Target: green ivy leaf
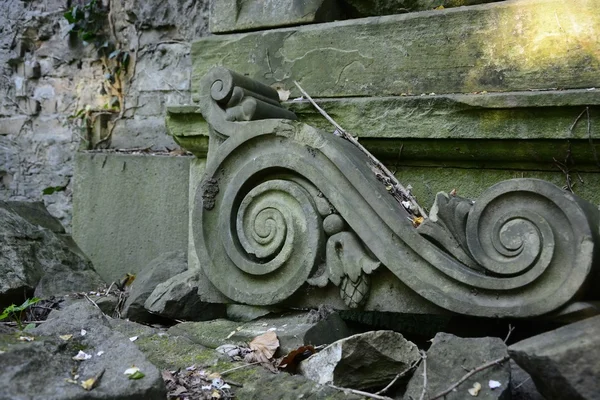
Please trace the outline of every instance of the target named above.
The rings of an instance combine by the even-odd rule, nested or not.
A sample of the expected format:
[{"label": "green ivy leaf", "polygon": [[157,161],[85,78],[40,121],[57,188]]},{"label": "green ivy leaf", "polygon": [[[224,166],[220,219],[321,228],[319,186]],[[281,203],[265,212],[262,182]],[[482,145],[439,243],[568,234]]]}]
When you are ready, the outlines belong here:
[{"label": "green ivy leaf", "polygon": [[45,195],[49,195],[53,194],[57,192],[65,191],[67,186],[66,185],[64,186],[60,186],[48,187],[44,189],[43,188],[42,194]]},{"label": "green ivy leaf", "polygon": [[136,372],[130,375],[129,374],[129,379],[140,379],[144,377],[146,375],[140,371],[136,371]]}]

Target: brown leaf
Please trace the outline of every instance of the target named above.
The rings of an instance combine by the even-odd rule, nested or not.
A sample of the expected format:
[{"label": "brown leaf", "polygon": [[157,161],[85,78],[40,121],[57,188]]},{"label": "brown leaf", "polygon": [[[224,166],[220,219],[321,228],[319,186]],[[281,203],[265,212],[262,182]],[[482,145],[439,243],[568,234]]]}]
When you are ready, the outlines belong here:
[{"label": "brown leaf", "polygon": [[279,368],[285,371],[291,373],[295,375],[298,364],[305,359],[309,357],[316,352],[313,345],[307,345],[306,346],[302,346],[294,350],[289,353],[283,358],[279,364]]},{"label": "brown leaf", "polygon": [[249,344],[250,349],[253,351],[254,356],[256,360],[265,363],[269,363],[269,361],[273,356],[279,346],[279,341],[274,331],[270,331],[258,336],[252,340]]}]

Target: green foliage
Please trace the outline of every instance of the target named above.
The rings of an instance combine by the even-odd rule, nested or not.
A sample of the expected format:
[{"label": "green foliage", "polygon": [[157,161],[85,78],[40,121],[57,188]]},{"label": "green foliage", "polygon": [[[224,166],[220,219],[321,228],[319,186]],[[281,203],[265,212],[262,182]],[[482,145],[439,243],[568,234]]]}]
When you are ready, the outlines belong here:
[{"label": "green foliage", "polygon": [[66,185],[64,186],[55,186],[44,188],[42,194],[45,195],[49,195],[53,194],[57,192],[65,191],[67,187]]},{"label": "green foliage", "polygon": [[0,317],[0,321],[10,317],[13,321],[17,323],[18,326],[22,331],[23,327],[22,322],[23,312],[32,305],[40,301],[40,299],[36,297],[27,300],[21,305],[17,306],[13,304],[5,308]]},{"label": "green foliage", "polygon": [[84,43],[94,43],[98,49],[105,40],[102,32],[107,16],[107,12],[97,0],[92,0],[83,5],[76,5],[67,10],[64,15],[70,25],[70,32],[74,33],[81,38]]}]

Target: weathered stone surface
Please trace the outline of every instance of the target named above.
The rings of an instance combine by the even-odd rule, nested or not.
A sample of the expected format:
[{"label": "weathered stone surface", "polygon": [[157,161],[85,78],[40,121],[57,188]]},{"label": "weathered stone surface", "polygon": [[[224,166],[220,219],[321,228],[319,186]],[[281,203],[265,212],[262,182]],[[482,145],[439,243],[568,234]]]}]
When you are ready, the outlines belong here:
[{"label": "weathered stone surface", "polygon": [[243,388],[232,386],[231,390],[235,393],[237,398],[252,400],[273,400],[306,398],[339,400],[343,399],[352,400],[362,398],[355,395],[347,394],[327,386],[319,385],[299,375],[290,375],[286,373],[274,374],[261,366],[249,366],[231,361],[229,357],[195,343],[182,336],[161,333],[150,337],[140,338],[135,342],[143,353],[156,365],[162,369],[176,370],[194,366],[198,369],[205,369],[207,373],[214,372],[218,373],[238,367],[245,366],[227,374],[226,379],[242,384]]},{"label": "weathered stone surface", "polygon": [[[471,398],[468,392],[475,382],[479,382],[482,387],[477,399],[502,399],[510,397],[510,365],[506,346],[500,338],[460,338],[450,334],[437,333],[430,348],[427,352],[427,385],[426,396],[432,397],[446,389],[465,375],[466,370],[470,371],[488,362],[505,357],[507,358],[498,364],[473,375],[446,396],[447,400]],[[418,398],[422,394],[424,365],[422,362],[409,382],[404,399]],[[500,382],[500,387],[492,390],[489,386],[490,379]]]},{"label": "weathered stone surface", "polygon": [[391,331],[374,331],[352,336],[334,343],[300,363],[299,372],[306,377],[321,384],[332,383],[338,386],[359,389],[373,388],[387,385],[394,377],[420,358],[419,351],[415,344],[405,339],[401,334]]},{"label": "weathered stone surface", "polygon": [[156,318],[147,311],[144,305],[146,301],[156,288],[160,284],[187,270],[187,257],[184,251],[171,251],[163,254],[151,261],[142,271],[138,273],[130,288],[128,297],[125,303],[122,311],[122,315],[134,321],[143,322],[148,322]]},{"label": "weathered stone surface", "polygon": [[[279,354],[283,355],[306,344],[320,344],[329,343],[342,338],[349,334],[344,324],[333,319],[322,321],[318,323],[307,323],[306,314],[301,313],[288,316],[263,318],[245,323],[230,321],[224,319],[202,322],[187,322],[176,325],[169,329],[169,334],[186,337],[195,343],[211,348],[216,348],[224,344],[230,344],[247,343],[256,337],[268,331],[275,331],[280,343]],[[316,340],[317,343],[310,342]]]},{"label": "weathered stone surface", "polygon": [[[2,1],[0,15],[0,99],[0,200],[41,200],[70,232],[71,220],[74,152],[89,145],[84,119],[70,118],[90,106],[96,119],[114,119],[117,115],[99,115],[106,112],[105,106],[110,100],[103,64],[94,45],[85,46],[69,33],[70,25],[63,15],[69,4],[63,0],[44,0],[33,3],[16,0]],[[125,94],[124,118],[119,119],[113,132],[114,143],[103,142],[103,146],[124,148],[153,146],[175,148],[175,143],[166,134],[161,106],[137,97],[157,95],[164,104],[189,102],[189,72],[191,65],[189,41],[207,34],[209,0],[168,1],[156,0],[144,1],[128,0],[103,4],[107,9],[100,13],[104,23],[101,34],[108,34],[110,43],[130,54],[132,61],[128,72],[121,77]],[[51,195],[43,195],[43,189],[58,186],[66,188]],[[108,127],[99,133],[106,136]],[[109,13],[112,24],[107,23]]]},{"label": "weathered stone surface", "polygon": [[510,360],[511,376],[511,400],[545,400],[538,390],[530,375],[524,370],[512,359]]},{"label": "weathered stone surface", "polygon": [[266,84],[279,83],[292,91],[292,98],[299,95],[292,81],[297,80],[312,97],[383,96],[390,95],[432,93],[467,93],[485,91],[507,91],[560,88],[584,88],[600,86],[600,59],[596,56],[600,46],[597,33],[600,28],[600,18],[595,11],[599,5],[598,1],[577,0],[567,3],[560,0],[528,0],[516,2],[500,2],[477,6],[339,22],[259,33],[208,37],[194,43],[191,50],[194,61],[192,76],[192,92],[198,93],[200,79],[215,65],[226,65]]},{"label": "weathered stone surface", "polygon": [[473,5],[492,2],[501,0],[344,0],[352,9],[351,13],[362,17],[388,15],[427,10],[432,10],[441,7],[447,8]]},{"label": "weathered stone surface", "polygon": [[548,400],[569,399],[577,400],[582,399],[598,399],[600,394],[600,342],[600,316],[595,316],[522,341],[510,346],[509,351],[512,358],[526,371],[530,374],[541,394]]},{"label": "weathered stone surface", "polygon": [[49,230],[58,234],[65,233],[65,230],[58,219],[52,216],[45,207],[42,202],[34,202],[0,201],[0,207],[10,211],[18,215],[35,226],[38,226]]},{"label": "weathered stone surface", "polygon": [[276,1],[250,0],[221,0],[213,2],[210,19],[210,29],[212,33],[218,33],[260,29],[283,26],[297,25],[309,23],[332,21],[343,15],[339,2],[332,0],[305,0],[300,2],[292,0]]},{"label": "weathered stone surface", "polygon": [[227,319],[238,322],[248,322],[259,318],[275,312],[282,311],[275,308],[270,307],[266,307],[252,306],[240,304],[228,304],[226,307]]},{"label": "weathered stone surface", "polygon": [[146,300],[144,304],[144,308],[153,314],[172,319],[194,321],[203,321],[210,320],[222,317],[226,314],[226,304],[221,304],[209,303],[203,300],[199,288],[201,285],[198,274],[192,271],[184,271],[158,284]]},{"label": "weathered stone surface", "polygon": [[[0,357],[3,367],[0,371],[3,398],[20,399],[32,398],[57,399],[165,399],[166,392],[159,370],[149,362],[146,358],[127,337],[110,329],[108,321],[102,313],[87,302],[78,302],[61,311],[52,311],[48,320],[41,326],[32,331],[36,341],[8,345],[2,348],[3,352]],[[104,371],[97,387],[90,391],[84,390],[78,383],[96,376]],[[132,365],[137,366],[145,375],[142,379],[132,380],[122,373]],[[93,357],[83,361],[75,361],[71,358],[81,350]],[[73,338],[65,342],[57,336],[71,334]],[[74,374],[78,375],[77,384],[67,382]],[[86,329],[86,336],[80,335],[81,329]],[[98,355],[98,351],[104,351],[102,355]]]},{"label": "weathered stone surface", "polygon": [[[377,289],[394,290],[370,284],[383,270],[388,270],[418,295],[442,308],[462,314],[492,317],[521,317],[543,315],[566,305],[598,278],[594,272],[598,213],[596,207],[548,182],[535,179],[512,179],[492,185],[475,201],[442,195],[447,204],[433,207],[429,219],[422,221],[417,216],[427,217],[404,189],[393,183],[390,172],[379,166],[344,134],[332,135],[286,118],[286,112],[280,108],[272,88],[218,66],[203,78],[199,107],[211,126],[209,152],[203,180],[196,190],[192,219],[194,243],[200,266],[212,284],[233,301],[255,305],[274,305],[285,302],[296,306],[304,282],[320,291],[332,283],[348,308],[368,305]],[[340,224],[326,224],[332,218],[341,219]],[[554,235],[558,228],[567,235]],[[395,311],[407,312],[399,306]]]},{"label": "weathered stone surface", "polygon": [[30,221],[45,225],[60,231],[55,221],[37,205],[0,202],[0,304],[8,305],[13,302],[20,304],[28,297],[34,294],[41,297],[64,294],[69,292],[96,289],[105,283],[94,270],[92,265],[70,238],[37,225],[33,225]]},{"label": "weathered stone surface", "polygon": [[[501,140],[518,139],[573,139],[588,140],[588,135],[600,139],[600,128],[591,126],[588,134],[586,122],[578,124],[570,130],[571,125],[585,107],[590,105],[591,121],[599,118],[595,111],[600,103],[600,89],[588,90],[577,90],[475,94],[459,94],[365,98],[320,99],[317,103],[345,129],[361,138],[382,139],[491,139]],[[308,101],[290,101],[284,104],[297,114],[301,121],[326,131],[332,131],[332,125],[318,113]],[[177,129],[170,133],[185,135],[184,129]],[[446,156],[442,153],[437,155],[440,159]],[[190,117],[189,126],[193,122]]]},{"label": "weathered stone surface", "polygon": [[154,259],[168,251],[187,251],[188,219],[188,172],[190,157],[143,156],[110,154],[78,153],[76,167],[77,173],[74,185],[74,213],[73,236],[83,250],[90,258],[99,274],[108,282],[118,280],[126,273],[137,274]]}]

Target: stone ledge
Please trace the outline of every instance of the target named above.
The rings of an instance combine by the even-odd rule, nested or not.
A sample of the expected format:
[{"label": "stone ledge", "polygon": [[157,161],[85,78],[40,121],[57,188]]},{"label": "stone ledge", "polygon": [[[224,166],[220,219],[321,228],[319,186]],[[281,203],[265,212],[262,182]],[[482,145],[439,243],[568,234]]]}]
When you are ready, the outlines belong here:
[{"label": "stone ledge", "polygon": [[[288,89],[294,88],[293,80],[299,81],[307,92],[315,97],[381,96],[428,93],[467,93],[485,91],[513,91],[535,89],[600,87],[600,42],[597,35],[600,30],[600,16],[596,11],[600,6],[600,0],[526,0],[503,2],[390,16],[369,18],[244,34],[207,37],[192,44],[193,67],[192,76],[192,91],[198,93],[198,82],[214,65],[223,65],[233,70],[242,71],[250,77],[266,84],[281,83]],[[291,96],[298,96],[295,89]]]}]

